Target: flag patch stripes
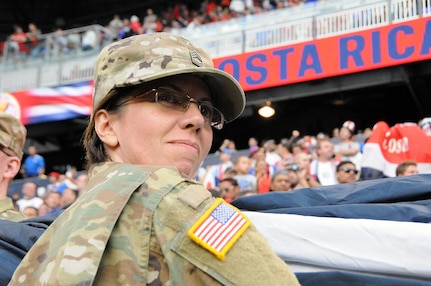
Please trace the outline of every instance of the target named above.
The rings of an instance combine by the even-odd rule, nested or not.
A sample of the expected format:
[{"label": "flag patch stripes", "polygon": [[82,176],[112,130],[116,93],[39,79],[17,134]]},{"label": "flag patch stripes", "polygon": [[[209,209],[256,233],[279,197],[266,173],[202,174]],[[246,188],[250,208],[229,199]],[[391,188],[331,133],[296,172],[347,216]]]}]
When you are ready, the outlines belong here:
[{"label": "flag patch stripes", "polygon": [[249,219],[241,213],[238,209],[227,203],[222,199],[218,198],[215,202],[199,219],[190,229],[188,232],[188,236],[195,242],[215,255],[218,259],[223,260],[227,252],[250,225]]}]

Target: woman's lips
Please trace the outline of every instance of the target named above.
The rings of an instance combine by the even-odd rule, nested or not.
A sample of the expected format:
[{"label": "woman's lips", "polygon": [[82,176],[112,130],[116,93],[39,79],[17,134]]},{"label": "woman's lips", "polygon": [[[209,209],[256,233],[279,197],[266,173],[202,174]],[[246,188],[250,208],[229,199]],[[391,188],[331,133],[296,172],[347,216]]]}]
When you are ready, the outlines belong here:
[{"label": "woman's lips", "polygon": [[196,143],[191,141],[185,140],[177,140],[170,142],[173,144],[187,148],[196,150],[199,154],[200,150],[199,145]]}]

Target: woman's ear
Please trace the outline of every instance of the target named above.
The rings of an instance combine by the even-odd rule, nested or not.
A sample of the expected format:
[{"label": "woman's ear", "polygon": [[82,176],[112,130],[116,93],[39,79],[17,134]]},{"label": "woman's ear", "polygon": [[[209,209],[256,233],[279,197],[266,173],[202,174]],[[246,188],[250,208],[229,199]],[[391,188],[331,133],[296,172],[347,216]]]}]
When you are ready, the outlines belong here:
[{"label": "woman's ear", "polygon": [[118,139],[113,125],[115,121],[113,120],[115,116],[116,115],[109,114],[106,110],[102,109],[98,111],[97,111],[95,115],[94,122],[95,120],[95,130],[98,135],[98,136],[103,143],[112,148],[116,147],[118,144]]},{"label": "woman's ear", "polygon": [[13,156],[9,156],[8,158],[7,156],[7,162],[3,175],[4,178],[8,178],[12,180],[17,174],[19,171],[21,166],[21,162],[18,157]]}]

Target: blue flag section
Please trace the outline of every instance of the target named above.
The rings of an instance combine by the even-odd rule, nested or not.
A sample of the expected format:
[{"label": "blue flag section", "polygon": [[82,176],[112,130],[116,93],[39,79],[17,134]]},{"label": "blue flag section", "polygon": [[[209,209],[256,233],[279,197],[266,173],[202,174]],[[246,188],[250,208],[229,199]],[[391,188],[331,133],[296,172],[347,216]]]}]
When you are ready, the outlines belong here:
[{"label": "blue flag section", "polygon": [[359,218],[419,222],[431,222],[431,174],[422,174],[412,176],[377,179],[373,180],[361,181],[354,183],[312,188],[307,188],[294,191],[268,193],[256,196],[242,197],[232,202],[233,205],[242,210],[277,213],[295,214],[313,216],[349,218]]},{"label": "blue flag section", "polygon": [[[277,255],[286,262],[296,274],[301,285],[335,286],[340,285],[384,285],[431,286],[431,203],[431,174],[421,174],[412,176],[378,179],[349,184],[303,189],[287,192],[277,192],[239,198],[231,203],[239,208],[266,238]],[[43,216],[22,221],[18,223],[0,220],[0,285],[7,285],[14,270],[33,244],[57,216]]]},{"label": "blue flag section", "polygon": [[296,273],[297,278],[302,286],[427,286],[431,285],[431,281],[427,281],[395,277],[387,277],[370,274],[365,274],[337,271],[333,272],[318,272],[300,273]]},{"label": "blue flag section", "polygon": [[48,227],[57,216],[58,215],[47,215],[34,218],[31,218],[17,223],[5,220],[0,220],[0,285],[7,285],[11,279],[12,275],[16,268],[28,251],[32,246]]},{"label": "blue flag section", "polygon": [[231,203],[246,214],[254,225],[262,232],[275,252],[293,269],[302,285],[431,285],[431,263],[427,262],[431,257],[431,249],[428,245],[431,238],[431,173],[410,176],[378,179],[340,185],[303,189],[286,192],[277,192],[239,198]]}]

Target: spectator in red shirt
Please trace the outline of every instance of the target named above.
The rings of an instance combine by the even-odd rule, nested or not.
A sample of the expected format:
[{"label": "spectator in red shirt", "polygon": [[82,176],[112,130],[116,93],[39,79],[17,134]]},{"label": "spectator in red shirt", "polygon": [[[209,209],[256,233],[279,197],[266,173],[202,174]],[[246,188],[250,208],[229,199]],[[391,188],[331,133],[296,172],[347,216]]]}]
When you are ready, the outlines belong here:
[{"label": "spectator in red shirt", "polygon": [[205,7],[205,12],[206,14],[210,14],[213,11],[217,9],[217,2],[216,4],[215,0],[208,0],[206,1],[207,3]]},{"label": "spectator in red shirt", "polygon": [[134,15],[130,17],[130,26],[132,30],[135,34],[142,34],[142,25],[138,16]]},{"label": "spectator in red shirt", "polygon": [[20,26],[15,26],[15,30],[13,34],[9,37],[9,42],[8,49],[9,47],[9,52],[13,54],[17,57],[21,57],[21,58],[25,57],[28,53],[29,49],[27,45],[27,39],[28,41],[27,35]]}]

